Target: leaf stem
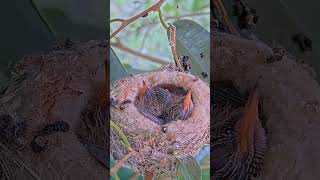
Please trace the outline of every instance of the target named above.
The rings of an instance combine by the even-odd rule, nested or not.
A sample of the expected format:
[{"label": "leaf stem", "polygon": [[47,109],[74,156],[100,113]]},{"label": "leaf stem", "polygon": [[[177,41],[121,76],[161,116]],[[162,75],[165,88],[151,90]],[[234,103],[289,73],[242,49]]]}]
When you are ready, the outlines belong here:
[{"label": "leaf stem", "polygon": [[128,149],[132,149],[128,140],[126,136],[121,129],[117,124],[110,120],[111,124],[111,127],[116,130],[120,137],[124,143],[124,144]]},{"label": "leaf stem", "polygon": [[110,23],[115,22],[123,22],[125,20],[120,18],[114,18],[116,19],[112,19],[111,18]]},{"label": "leaf stem", "polygon": [[159,8],[158,12],[160,21],[163,27],[167,30],[169,30],[169,28],[166,24],[162,16],[161,11]]},{"label": "leaf stem", "polygon": [[114,177],[115,180],[120,180],[120,178],[116,172],[113,177]]},{"label": "leaf stem", "polygon": [[42,20],[49,30],[53,35],[55,38],[59,38],[57,33],[54,29],[46,19],[42,12],[41,11],[38,7],[35,1],[36,0],[31,0],[31,3],[33,7],[37,13],[40,17],[41,21]]}]

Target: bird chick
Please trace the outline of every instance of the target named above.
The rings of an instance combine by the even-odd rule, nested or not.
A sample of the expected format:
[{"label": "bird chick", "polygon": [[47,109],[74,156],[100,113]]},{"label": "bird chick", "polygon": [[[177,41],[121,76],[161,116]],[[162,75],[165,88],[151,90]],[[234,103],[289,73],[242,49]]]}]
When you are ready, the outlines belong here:
[{"label": "bird chick", "polygon": [[192,113],[193,108],[193,104],[191,96],[191,92],[190,89],[184,97],[178,97],[180,96],[175,97],[174,101],[167,107],[164,109],[162,114],[160,118],[165,123],[166,123],[177,120],[184,120],[190,117]]},{"label": "bird chick", "polygon": [[139,112],[157,124],[161,125],[177,120],[184,120],[190,117],[192,113],[193,107],[192,97],[190,89],[185,95],[185,90],[181,88],[174,87],[169,85],[159,85],[152,88],[146,85],[145,81],[143,81],[143,87],[140,89],[139,94],[135,102],[135,104]]},{"label": "bird chick", "polygon": [[139,90],[139,94],[137,97],[137,98],[134,103],[138,111],[146,117],[158,124],[161,124],[161,120],[157,117],[161,114],[161,109],[162,109],[158,102],[157,96],[156,95],[156,91],[148,86],[147,85],[145,81],[143,81],[143,87]]},{"label": "bird chick", "polygon": [[230,179],[245,180],[250,179],[259,175],[263,165],[264,153],[266,149],[266,144],[265,131],[258,117],[258,94],[255,87],[250,95],[244,108],[240,107],[231,106],[227,104],[223,107],[214,110],[214,115],[215,121],[213,124],[213,138],[211,138],[212,150],[213,158],[212,165],[214,173],[213,175],[213,179],[218,180]]}]

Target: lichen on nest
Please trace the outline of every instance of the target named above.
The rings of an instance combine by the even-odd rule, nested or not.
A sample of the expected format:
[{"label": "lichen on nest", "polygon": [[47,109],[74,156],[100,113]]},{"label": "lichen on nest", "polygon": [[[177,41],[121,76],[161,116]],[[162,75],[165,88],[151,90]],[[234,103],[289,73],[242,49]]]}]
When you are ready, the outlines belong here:
[{"label": "lichen on nest", "polygon": [[[131,145],[138,153],[130,158],[126,164],[137,171],[144,172],[155,172],[155,174],[160,174],[165,172],[174,171],[176,167],[175,162],[176,158],[188,155],[195,157],[204,145],[209,143],[210,107],[210,90],[207,83],[192,75],[180,72],[170,66],[166,66],[156,71],[127,78],[118,81],[111,87],[111,96],[119,102],[121,108],[115,106],[111,107],[111,120],[118,124],[128,138]],[[134,103],[139,93],[143,87],[143,81],[152,88],[163,85],[169,85],[176,88],[183,88],[182,98],[188,90],[191,92],[193,106],[191,116],[182,120],[177,119],[160,125],[151,120],[140,112]],[[120,159],[128,152],[120,142],[119,137],[115,131],[111,130],[111,153],[115,159]]]}]

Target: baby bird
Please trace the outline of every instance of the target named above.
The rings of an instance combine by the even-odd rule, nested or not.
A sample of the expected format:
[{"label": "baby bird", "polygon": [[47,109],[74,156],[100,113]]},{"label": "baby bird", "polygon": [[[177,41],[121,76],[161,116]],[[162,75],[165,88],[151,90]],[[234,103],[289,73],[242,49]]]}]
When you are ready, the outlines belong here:
[{"label": "baby bird", "polygon": [[[232,97],[228,99],[228,103],[223,104],[223,106],[215,106],[214,112],[213,132],[211,140],[212,148],[211,152],[213,156],[212,166],[213,170],[213,179],[218,180],[247,180],[258,176],[262,168],[265,150],[266,150],[266,144],[265,131],[258,117],[258,94],[255,87],[250,95],[244,108],[241,107],[237,101],[232,101]],[[219,94],[223,94],[221,90],[227,90],[218,85],[212,96],[219,97]],[[237,90],[233,90],[234,94],[236,94]],[[240,96],[237,100],[242,100]]]},{"label": "baby bird", "polygon": [[152,121],[159,125],[162,125],[179,119],[184,120],[190,117],[192,113],[193,107],[192,97],[190,89],[185,95],[185,90],[175,87],[168,85],[158,85],[152,88],[150,88],[143,80],[143,87],[140,89],[138,97],[136,98],[135,105],[138,111]]},{"label": "baby bird", "polygon": [[191,92],[190,89],[184,97],[179,97],[177,94],[171,103],[165,108],[162,114],[159,118],[165,123],[170,122],[176,120],[184,120],[188,118],[192,115],[193,105],[193,103],[191,97]]}]

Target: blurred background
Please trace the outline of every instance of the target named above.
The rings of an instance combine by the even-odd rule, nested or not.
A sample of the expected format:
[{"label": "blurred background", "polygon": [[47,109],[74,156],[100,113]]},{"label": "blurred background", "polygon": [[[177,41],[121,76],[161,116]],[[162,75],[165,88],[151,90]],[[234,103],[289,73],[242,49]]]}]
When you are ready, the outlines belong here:
[{"label": "blurred background", "polygon": [[[147,71],[152,70],[160,66],[162,63],[155,63],[154,60],[159,60],[164,63],[174,63],[167,36],[167,32],[161,24],[157,12],[152,12],[145,17],[137,20],[128,26],[116,36],[121,43],[126,49],[120,49],[115,45],[111,46],[126,69],[129,73],[136,70],[140,70]],[[197,22],[207,30],[210,31],[210,0],[168,0],[161,6],[162,15],[166,23],[173,23],[179,19],[191,19]],[[141,12],[156,3],[156,0],[111,0],[110,5],[110,18],[112,19],[116,18],[127,19]],[[110,25],[111,33],[115,31],[121,24],[121,22],[114,22]],[[149,58],[143,58],[132,53],[132,51],[141,53],[150,56]],[[131,49],[129,53],[127,49]]]},{"label": "blurred background", "polygon": [[9,1],[3,1],[0,7],[0,16],[1,22],[0,37],[1,41],[0,64],[0,91],[5,87],[10,77],[12,69],[16,62],[22,58],[25,55],[36,53],[45,52],[51,49],[57,42],[62,41],[66,38],[76,41],[83,41],[99,39],[100,40],[106,37],[108,31],[107,28],[107,21],[109,18],[109,2],[106,0],[45,0],[11,0]]}]

